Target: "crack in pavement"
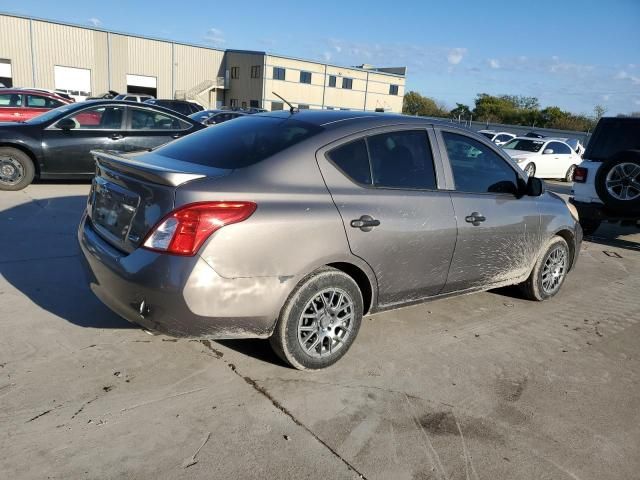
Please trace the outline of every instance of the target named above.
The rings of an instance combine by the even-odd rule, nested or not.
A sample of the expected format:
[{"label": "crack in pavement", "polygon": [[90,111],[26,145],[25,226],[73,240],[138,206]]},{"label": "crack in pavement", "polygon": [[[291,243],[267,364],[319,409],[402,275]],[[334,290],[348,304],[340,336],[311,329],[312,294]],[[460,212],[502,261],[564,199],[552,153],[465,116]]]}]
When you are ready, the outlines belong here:
[{"label": "crack in pavement", "polygon": [[238,371],[236,365],[217,355],[222,353],[211,348],[211,342],[201,340],[200,343],[209,349],[214,351],[216,359],[223,361],[231,370],[235,374],[242,379],[257,392],[268,400],[276,409],[280,411],[292,420],[297,425],[304,429],[308,433],[318,442],[328,450],[338,459],[347,466],[347,468],[355,473],[363,480],[367,480],[366,476],[347,460],[343,457],[333,448],[323,440],[319,436],[303,423],[295,417],[296,416],[270,394],[266,389],[258,384],[257,381],[248,376],[244,376]]}]

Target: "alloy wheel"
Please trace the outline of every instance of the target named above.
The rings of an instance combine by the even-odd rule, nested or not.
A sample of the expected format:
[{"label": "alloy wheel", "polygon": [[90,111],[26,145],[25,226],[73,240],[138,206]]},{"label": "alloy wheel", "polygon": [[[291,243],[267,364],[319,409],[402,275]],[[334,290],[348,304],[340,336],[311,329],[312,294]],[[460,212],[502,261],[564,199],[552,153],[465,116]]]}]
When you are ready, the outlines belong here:
[{"label": "alloy wheel", "polygon": [[542,288],[547,295],[552,295],[558,290],[567,272],[568,257],[566,248],[561,245],[557,245],[547,256],[542,271]]},{"label": "alloy wheel", "polygon": [[349,294],[340,288],[328,288],[320,292],[307,302],[298,322],[298,342],[306,354],[313,357],[327,357],[333,355],[343,347],[347,338],[351,335],[354,311],[354,303]]},{"label": "alloy wheel", "polygon": [[640,167],[638,164],[625,162],[617,165],[610,170],[606,176],[605,183],[608,192],[615,200],[631,201],[640,197]]},{"label": "alloy wheel", "polygon": [[529,164],[525,169],[525,173],[526,173],[528,177],[530,177],[534,176],[535,172],[535,167],[533,164]]}]

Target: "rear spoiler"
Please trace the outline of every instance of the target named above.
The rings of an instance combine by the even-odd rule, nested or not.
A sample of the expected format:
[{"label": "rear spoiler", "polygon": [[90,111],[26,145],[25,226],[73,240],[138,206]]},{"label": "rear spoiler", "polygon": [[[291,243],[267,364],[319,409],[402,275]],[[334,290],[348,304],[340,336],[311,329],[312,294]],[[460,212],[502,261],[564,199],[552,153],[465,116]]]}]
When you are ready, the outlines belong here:
[{"label": "rear spoiler", "polygon": [[[150,162],[136,159],[134,156],[126,156],[111,152],[96,150],[92,150],[91,154],[95,158],[97,167],[127,173],[125,174],[155,183],[176,187],[184,183],[206,177],[205,167],[189,164],[190,168],[188,170],[202,170],[201,172],[183,171],[163,166],[161,161]],[[185,163],[175,160],[167,159],[174,163]],[[153,157],[155,161],[159,157]]]}]

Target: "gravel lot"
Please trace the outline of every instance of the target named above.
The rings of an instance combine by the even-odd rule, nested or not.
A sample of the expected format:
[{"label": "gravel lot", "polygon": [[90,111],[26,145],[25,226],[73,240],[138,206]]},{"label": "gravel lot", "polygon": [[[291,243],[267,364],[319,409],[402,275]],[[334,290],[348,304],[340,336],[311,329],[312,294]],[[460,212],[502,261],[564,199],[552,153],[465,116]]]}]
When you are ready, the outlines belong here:
[{"label": "gravel lot", "polygon": [[307,374],[287,368],[273,356],[266,341],[197,342],[150,335],[112,314],[95,299],[85,284],[77,255],[75,232],[88,189],[87,183],[33,185],[21,192],[0,192],[0,479],[196,478],[541,479],[636,479],[640,470],[640,231],[608,226],[584,243],[579,264],[556,299],[539,305],[525,300],[509,289],[449,299],[367,317],[351,352],[332,369]]}]

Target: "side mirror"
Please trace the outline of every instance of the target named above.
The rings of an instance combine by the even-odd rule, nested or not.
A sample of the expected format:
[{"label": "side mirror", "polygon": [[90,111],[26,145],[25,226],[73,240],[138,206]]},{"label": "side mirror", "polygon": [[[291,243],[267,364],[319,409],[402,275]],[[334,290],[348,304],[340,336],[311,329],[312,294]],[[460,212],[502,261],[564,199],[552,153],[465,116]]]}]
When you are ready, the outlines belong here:
[{"label": "side mirror", "polygon": [[541,196],[545,191],[545,186],[544,182],[540,179],[536,177],[529,177],[526,186],[526,195],[536,197]]},{"label": "side mirror", "polygon": [[549,148],[543,151],[543,154],[553,154],[554,152],[554,150]]},{"label": "side mirror", "polygon": [[58,128],[67,131],[76,128],[76,123],[73,119],[69,118],[64,118],[55,124],[56,128]]}]

